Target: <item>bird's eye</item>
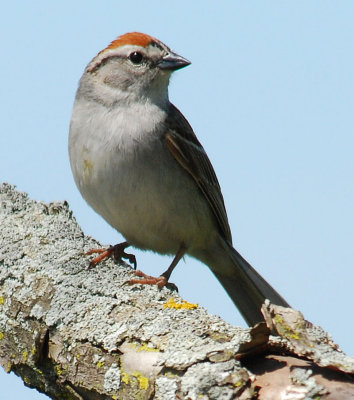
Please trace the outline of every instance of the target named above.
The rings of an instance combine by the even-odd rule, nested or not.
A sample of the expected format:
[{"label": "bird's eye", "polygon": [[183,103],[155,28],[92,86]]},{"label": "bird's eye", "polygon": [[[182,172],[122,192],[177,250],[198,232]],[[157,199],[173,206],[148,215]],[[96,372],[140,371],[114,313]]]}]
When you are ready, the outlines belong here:
[{"label": "bird's eye", "polygon": [[143,55],[139,52],[132,52],[129,56],[130,61],[134,64],[139,64],[141,63],[143,59]]}]

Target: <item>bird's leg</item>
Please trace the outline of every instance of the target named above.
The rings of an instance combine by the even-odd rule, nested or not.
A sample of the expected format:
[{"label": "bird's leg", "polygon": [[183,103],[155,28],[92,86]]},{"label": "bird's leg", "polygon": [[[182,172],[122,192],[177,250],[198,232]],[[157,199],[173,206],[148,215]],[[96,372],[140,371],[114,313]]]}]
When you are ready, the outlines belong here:
[{"label": "bird's leg", "polygon": [[97,254],[101,254],[89,262],[90,267],[95,266],[103,260],[113,255],[114,261],[120,261],[124,258],[134,265],[134,270],[137,267],[135,255],[126,253],[124,250],[131,245],[127,242],[122,242],[124,243],[117,244],[106,249],[93,249],[84,254],[89,255],[99,253]]},{"label": "bird's leg", "polygon": [[133,272],[138,277],[140,277],[144,279],[132,279],[124,283],[131,285],[134,284],[140,284],[157,285],[160,289],[167,284],[172,272],[180,260],[184,255],[186,251],[186,247],[182,244],[177,253],[168,269],[162,274],[158,277],[154,277],[147,275],[143,272],[139,270]]}]

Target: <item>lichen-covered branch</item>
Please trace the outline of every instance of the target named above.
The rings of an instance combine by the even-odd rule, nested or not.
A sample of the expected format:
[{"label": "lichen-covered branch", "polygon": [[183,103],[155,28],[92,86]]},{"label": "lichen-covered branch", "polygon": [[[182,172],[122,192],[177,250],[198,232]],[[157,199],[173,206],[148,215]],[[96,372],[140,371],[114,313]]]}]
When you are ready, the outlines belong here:
[{"label": "lichen-covered branch", "polygon": [[[13,370],[29,387],[34,387],[54,399],[227,399],[276,398],[293,399],[290,394],[298,391],[313,396],[331,395],[338,392],[338,386],[346,393],[354,394],[354,387],[350,381],[354,368],[354,361],[340,353],[320,329],[311,336],[307,325],[297,325],[302,317],[298,315],[294,326],[289,322],[287,315],[269,305],[264,310],[272,331],[279,332],[280,338],[269,337],[269,330],[264,323],[252,329],[235,328],[203,309],[185,302],[176,293],[164,288],[124,285],[132,276],[131,268],[124,264],[118,265],[109,260],[94,268],[88,268],[88,258],[82,254],[93,248],[100,247],[99,243],[84,235],[65,202],[47,204],[33,201],[6,183],[0,187],[0,364],[8,371]],[[270,389],[279,394],[279,386],[288,397],[266,397]],[[327,373],[334,374],[336,387],[330,387]],[[318,354],[313,351],[319,345],[323,346]],[[310,357],[305,346],[313,350]],[[301,349],[291,343],[301,343]]]}]

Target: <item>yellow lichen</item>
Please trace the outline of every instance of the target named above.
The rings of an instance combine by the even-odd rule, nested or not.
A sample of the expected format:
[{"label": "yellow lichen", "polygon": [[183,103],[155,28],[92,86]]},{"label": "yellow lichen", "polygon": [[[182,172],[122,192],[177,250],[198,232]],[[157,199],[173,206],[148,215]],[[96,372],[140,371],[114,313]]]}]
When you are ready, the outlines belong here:
[{"label": "yellow lichen", "polygon": [[[149,386],[149,378],[144,376],[140,371],[136,371],[134,372],[130,375],[121,368],[121,381],[127,385],[131,384],[134,385],[137,383],[140,389],[147,390]],[[136,379],[131,379],[134,378]]]},{"label": "yellow lichen", "polygon": [[139,387],[144,390],[147,390],[149,386],[149,379],[141,374],[140,372],[136,372],[132,375],[135,377],[136,377],[139,383]]},{"label": "yellow lichen", "polygon": [[24,350],[23,353],[24,362],[26,363],[28,359],[28,351],[26,350]]},{"label": "yellow lichen", "polygon": [[60,376],[63,374],[63,370],[58,366],[55,367],[57,375]]},{"label": "yellow lichen", "polygon": [[31,351],[32,355],[35,355],[36,353],[36,348],[34,345]]},{"label": "yellow lichen", "polygon": [[129,384],[130,380],[129,374],[124,371],[123,367],[121,367],[121,379],[123,383],[128,384]]},{"label": "yellow lichen", "polygon": [[0,305],[3,305],[4,303],[4,297],[0,297]]},{"label": "yellow lichen", "polygon": [[96,364],[98,368],[102,368],[105,364],[105,361],[98,361],[100,362],[96,362],[98,363]]},{"label": "yellow lichen", "polygon": [[9,361],[7,364],[6,372],[9,373],[11,372],[12,368],[12,363]]},{"label": "yellow lichen", "polygon": [[282,317],[278,315],[276,315],[275,318],[276,323],[281,326],[280,327],[278,327],[282,329],[278,329],[279,333],[289,339],[301,340],[300,339],[300,334],[289,326],[285,324],[284,325],[284,321]]},{"label": "yellow lichen", "polygon": [[184,309],[195,309],[199,307],[199,304],[196,304],[190,303],[184,300],[182,300],[182,303],[177,303],[175,299],[174,298],[170,298],[164,305],[164,308]]},{"label": "yellow lichen", "polygon": [[151,347],[149,347],[147,343],[145,343],[136,350],[139,351],[155,352],[158,352],[159,350],[155,348]]},{"label": "yellow lichen", "polygon": [[28,377],[24,377],[24,381],[27,385],[28,383],[29,385],[30,381]]},{"label": "yellow lichen", "polygon": [[299,340],[300,339],[300,335],[295,331],[293,333],[289,333],[288,336],[291,340],[292,339]]},{"label": "yellow lichen", "polygon": [[5,336],[3,332],[0,331],[0,340],[3,340]]},{"label": "yellow lichen", "polygon": [[167,371],[169,372],[165,372],[164,375],[167,377],[172,379],[178,377],[178,375],[176,374],[171,373],[173,372]]},{"label": "yellow lichen", "polygon": [[122,382],[128,385],[130,383],[130,379],[129,374],[125,372],[122,369],[121,378]]}]

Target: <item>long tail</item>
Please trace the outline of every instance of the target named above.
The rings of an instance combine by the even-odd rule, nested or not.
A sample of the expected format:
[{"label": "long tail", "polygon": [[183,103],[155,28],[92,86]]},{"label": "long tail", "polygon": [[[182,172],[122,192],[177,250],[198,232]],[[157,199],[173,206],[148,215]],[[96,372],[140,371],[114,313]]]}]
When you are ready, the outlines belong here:
[{"label": "long tail", "polygon": [[271,303],[286,307],[291,307],[283,298],[232,246],[224,242],[221,249],[213,256],[203,260],[209,266],[245,319],[249,326],[265,320],[260,310],[265,299],[269,299]]}]

